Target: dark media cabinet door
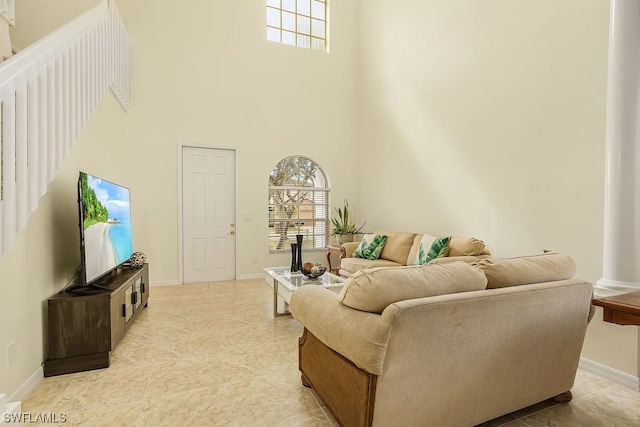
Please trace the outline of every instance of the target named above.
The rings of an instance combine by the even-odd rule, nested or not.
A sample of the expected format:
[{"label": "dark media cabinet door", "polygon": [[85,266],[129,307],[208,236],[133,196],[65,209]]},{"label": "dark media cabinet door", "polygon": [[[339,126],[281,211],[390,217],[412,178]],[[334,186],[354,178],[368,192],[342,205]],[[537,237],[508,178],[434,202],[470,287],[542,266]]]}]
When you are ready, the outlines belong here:
[{"label": "dark media cabinet door", "polygon": [[119,268],[103,285],[111,290],[82,289],[72,292],[61,292],[48,299],[47,329],[48,356],[44,364],[44,376],[51,376],[108,367],[110,363],[110,355],[147,303],[149,294],[148,278],[150,269],[146,263],[141,269]]},{"label": "dark media cabinet door", "polygon": [[88,354],[106,352],[110,350],[110,327],[109,310],[110,300],[109,295],[102,295],[91,298],[73,298],[69,300],[59,299],[48,302],[49,334],[49,357],[54,359],[78,356]]},{"label": "dark media cabinet door", "polygon": [[111,299],[111,308],[110,312],[111,320],[111,335],[112,349],[114,349],[125,335],[125,314],[124,310],[126,302],[125,298],[126,290],[130,288],[130,282],[128,282],[126,287],[121,289],[118,293],[114,294]]}]

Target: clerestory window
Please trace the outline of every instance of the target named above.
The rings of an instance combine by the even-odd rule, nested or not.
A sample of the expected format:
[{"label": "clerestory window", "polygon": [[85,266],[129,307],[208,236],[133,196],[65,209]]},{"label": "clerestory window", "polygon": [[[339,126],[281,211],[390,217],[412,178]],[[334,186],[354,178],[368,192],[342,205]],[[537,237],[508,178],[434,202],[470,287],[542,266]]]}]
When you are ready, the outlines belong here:
[{"label": "clerestory window", "polygon": [[327,242],[330,222],[328,204],[329,190],[326,177],[318,164],[308,158],[300,156],[290,156],[280,161],[273,169],[269,177],[268,197],[269,215],[269,251],[289,250],[289,243],[294,242],[297,234],[303,235],[303,249],[324,249]]},{"label": "clerestory window", "polygon": [[328,0],[266,0],[267,16],[267,40],[313,50],[328,52]]}]

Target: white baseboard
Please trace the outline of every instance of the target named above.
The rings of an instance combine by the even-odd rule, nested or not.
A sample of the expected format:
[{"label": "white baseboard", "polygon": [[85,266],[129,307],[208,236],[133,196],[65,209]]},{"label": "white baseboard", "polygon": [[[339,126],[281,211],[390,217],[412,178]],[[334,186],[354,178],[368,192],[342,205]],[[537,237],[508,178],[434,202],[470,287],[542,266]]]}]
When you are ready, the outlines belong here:
[{"label": "white baseboard", "polygon": [[172,280],[170,281],[157,281],[150,283],[150,287],[157,287],[168,286],[179,285],[183,283],[177,280]]},{"label": "white baseboard", "polygon": [[24,400],[36,387],[44,377],[43,371],[43,367],[41,366],[10,396],[8,400],[11,402]]},{"label": "white baseboard", "polygon": [[[165,286],[182,285],[183,283],[178,280],[169,280],[167,281],[157,281],[150,283],[150,287],[160,287]],[[249,280],[260,279],[264,278],[264,274],[258,273],[256,274],[249,274],[241,275],[237,276],[235,280]]]},{"label": "white baseboard", "polygon": [[248,274],[240,275],[236,277],[236,280],[249,280],[260,279],[264,279],[264,273],[259,273],[257,274]]},{"label": "white baseboard", "polygon": [[21,425],[20,421],[19,423],[21,408],[21,401],[15,402],[7,403],[2,413],[0,413],[0,425]]},{"label": "white baseboard", "polygon": [[594,361],[581,357],[579,364],[579,368],[617,383],[630,388],[636,391],[640,391],[640,378],[634,376],[612,368]]}]

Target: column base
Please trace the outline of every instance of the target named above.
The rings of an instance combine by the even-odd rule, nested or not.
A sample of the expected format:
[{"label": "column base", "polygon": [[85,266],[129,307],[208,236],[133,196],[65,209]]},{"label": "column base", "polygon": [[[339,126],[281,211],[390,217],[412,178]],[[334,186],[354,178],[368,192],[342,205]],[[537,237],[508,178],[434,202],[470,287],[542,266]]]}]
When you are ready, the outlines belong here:
[{"label": "column base", "polygon": [[632,292],[640,290],[640,283],[619,281],[608,279],[602,278],[595,283],[594,289],[594,293],[596,297],[603,297],[615,295],[625,293]]}]

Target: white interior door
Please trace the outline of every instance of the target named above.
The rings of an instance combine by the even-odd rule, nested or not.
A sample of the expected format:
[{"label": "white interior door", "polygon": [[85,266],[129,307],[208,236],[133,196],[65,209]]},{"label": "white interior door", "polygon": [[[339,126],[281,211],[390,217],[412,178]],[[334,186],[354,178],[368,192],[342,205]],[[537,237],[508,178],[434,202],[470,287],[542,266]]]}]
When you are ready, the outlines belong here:
[{"label": "white interior door", "polygon": [[183,283],[189,283],[229,280],[235,279],[235,158],[235,152],[231,150],[183,147],[182,155],[183,165]]}]

